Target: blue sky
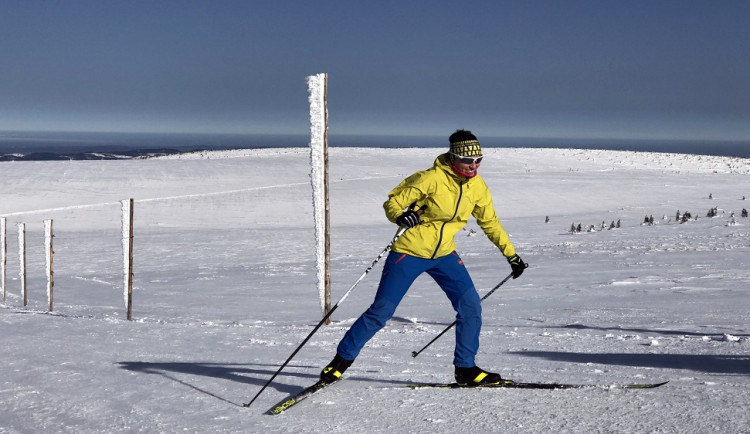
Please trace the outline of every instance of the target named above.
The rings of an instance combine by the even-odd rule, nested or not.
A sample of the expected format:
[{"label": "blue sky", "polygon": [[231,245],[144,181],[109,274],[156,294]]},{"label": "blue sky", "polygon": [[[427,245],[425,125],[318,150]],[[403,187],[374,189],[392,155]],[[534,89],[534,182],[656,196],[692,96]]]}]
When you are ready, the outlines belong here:
[{"label": "blue sky", "polygon": [[224,1],[0,0],[0,130],[245,133],[252,134],[308,134],[307,75],[329,72],[329,109],[331,134],[446,135],[456,128],[470,128],[480,136],[726,140],[750,141],[750,2],[743,0],[519,1]]}]

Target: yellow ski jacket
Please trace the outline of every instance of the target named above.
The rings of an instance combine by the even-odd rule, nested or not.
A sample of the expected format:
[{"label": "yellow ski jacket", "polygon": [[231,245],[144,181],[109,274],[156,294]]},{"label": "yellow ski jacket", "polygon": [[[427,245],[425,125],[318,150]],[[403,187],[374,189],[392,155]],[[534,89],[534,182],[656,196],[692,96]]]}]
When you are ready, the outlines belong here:
[{"label": "yellow ski jacket", "polygon": [[497,217],[490,192],[483,179],[478,174],[472,178],[466,178],[454,173],[451,167],[448,154],[442,154],[436,158],[434,166],[427,170],[417,172],[405,179],[389,193],[389,198],[383,205],[388,219],[393,223],[414,202],[418,206],[428,206],[420,218],[425,222],[408,230],[391,246],[394,252],[403,253],[422,258],[432,259],[448,255],[457,248],[453,236],[467,224],[469,216],[474,216],[479,225],[488,237],[501,251],[506,258],[515,254],[515,249]]}]

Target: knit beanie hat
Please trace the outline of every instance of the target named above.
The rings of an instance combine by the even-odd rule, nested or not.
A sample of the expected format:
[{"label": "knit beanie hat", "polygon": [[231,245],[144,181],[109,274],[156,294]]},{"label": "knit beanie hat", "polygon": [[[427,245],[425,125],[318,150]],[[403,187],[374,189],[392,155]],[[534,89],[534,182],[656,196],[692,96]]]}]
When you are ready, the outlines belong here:
[{"label": "knit beanie hat", "polygon": [[470,156],[478,156],[482,155],[481,146],[476,136],[469,131],[460,129],[455,132],[449,137],[450,145],[449,152],[457,155],[469,157]]}]

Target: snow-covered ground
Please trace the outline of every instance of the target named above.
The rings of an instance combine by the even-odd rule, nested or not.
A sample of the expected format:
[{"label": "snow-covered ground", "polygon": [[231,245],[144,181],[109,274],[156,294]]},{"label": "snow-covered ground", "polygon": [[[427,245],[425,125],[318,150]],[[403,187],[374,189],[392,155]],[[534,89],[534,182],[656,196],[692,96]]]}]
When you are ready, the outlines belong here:
[{"label": "snow-covered ground", "polygon": [[[687,155],[553,149],[488,149],[480,171],[492,190],[501,220],[530,269],[485,300],[479,365],[520,381],[607,383],[671,381],[667,386],[650,390],[412,390],[401,387],[410,382],[451,380],[453,333],[448,333],[415,359],[410,356],[454,320],[452,310],[443,294],[427,276],[419,278],[387,327],[370,342],[342,382],[277,417],[262,414],[281,399],[313,382],[348,326],[370,303],[379,278],[380,263],[338,308],[331,326],[324,326],[249,409],[243,407],[322,318],[316,285],[309,149],[292,148],[197,153],[156,159],[109,161],[16,162],[0,163],[0,214],[8,221],[7,298],[0,308],[0,432],[128,433],[132,432],[331,433],[372,432],[450,433],[635,432],[741,433],[750,431],[750,254],[750,219],[739,217],[750,191],[750,160]],[[411,172],[429,167],[441,149],[330,148],[333,298],[336,302],[391,239],[396,227],[385,220],[381,206],[389,190]],[[473,222],[458,237],[459,250],[482,294],[510,273],[506,262]],[[120,199],[135,198],[135,280],[133,321],[126,321],[123,298]],[[54,219],[54,312],[47,312],[43,222]],[[22,306],[16,226],[26,222],[29,305]],[[606,227],[620,219],[621,228],[570,234],[571,225]],[[699,218],[682,224],[675,222],[677,211]],[[655,225],[643,225],[645,216],[654,216]],[[705,217],[711,208],[718,208],[718,217]]]}]

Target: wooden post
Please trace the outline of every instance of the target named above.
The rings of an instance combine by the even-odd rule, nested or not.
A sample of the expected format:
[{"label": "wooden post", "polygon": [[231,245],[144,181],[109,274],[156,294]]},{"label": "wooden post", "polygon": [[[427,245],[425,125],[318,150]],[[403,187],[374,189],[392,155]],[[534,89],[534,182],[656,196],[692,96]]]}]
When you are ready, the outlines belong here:
[{"label": "wooden post", "polygon": [[310,128],[311,138],[310,142],[311,160],[311,181],[313,193],[313,212],[315,224],[315,233],[316,273],[318,291],[321,308],[326,319],[325,323],[330,325],[329,314],[331,310],[330,253],[330,212],[328,170],[328,152],[327,148],[328,134],[327,85],[328,73],[322,73],[307,77],[310,108]]},{"label": "wooden post", "polygon": [[3,216],[0,220],[0,286],[2,287],[3,297],[3,304],[6,300],[7,291],[6,284],[6,264],[7,252],[6,229],[6,218]]},{"label": "wooden post", "polygon": [[53,257],[54,252],[53,249],[53,220],[45,220],[45,240],[46,256],[47,278],[47,282],[48,308],[49,312],[53,312],[53,290],[54,286]]},{"label": "wooden post", "polygon": [[20,267],[19,272],[19,276],[21,283],[21,289],[23,301],[23,306],[27,306],[28,296],[27,298],[26,275],[26,258],[25,235],[25,223],[18,223],[18,237],[19,265]]},{"label": "wooden post", "polygon": [[134,237],[133,233],[134,213],[134,201],[131,197],[129,201],[129,217],[128,252],[128,282],[127,319],[132,321],[132,304],[133,282],[133,277],[134,273],[133,268],[133,243]]},{"label": "wooden post", "polygon": [[[325,207],[325,239],[324,243],[325,247],[324,259],[325,265],[325,297],[324,301],[325,307],[325,314],[329,314],[331,307],[331,290],[330,267],[330,216],[329,193],[328,156],[328,120],[327,97],[328,74],[324,73],[324,138],[323,142],[324,156],[324,185]],[[330,325],[331,321],[330,316],[326,319],[326,325]]]},{"label": "wooden post", "polygon": [[127,317],[128,321],[132,319],[132,303],[133,281],[133,223],[134,219],[133,216],[134,200],[132,199],[121,201],[122,207],[122,232],[124,275],[124,298],[126,306]]}]

